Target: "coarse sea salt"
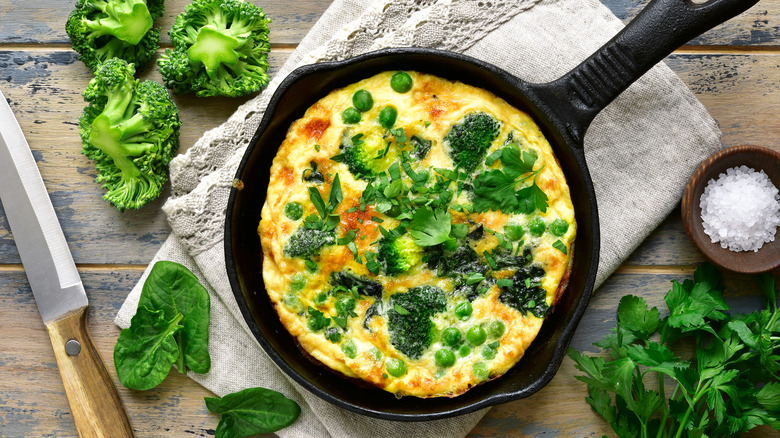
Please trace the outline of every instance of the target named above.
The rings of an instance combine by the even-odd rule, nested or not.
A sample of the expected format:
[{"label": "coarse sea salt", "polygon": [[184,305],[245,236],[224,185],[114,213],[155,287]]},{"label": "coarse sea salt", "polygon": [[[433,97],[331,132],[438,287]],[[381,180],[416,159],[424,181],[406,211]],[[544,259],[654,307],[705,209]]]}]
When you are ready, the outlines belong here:
[{"label": "coarse sea salt", "polygon": [[700,200],[704,230],[714,243],[720,242],[721,247],[734,251],[757,251],[766,243],[773,241],[780,222],[780,198],[779,191],[763,171],[758,172],[744,165],[728,169],[725,174],[721,173],[717,180],[711,179],[708,183]]}]

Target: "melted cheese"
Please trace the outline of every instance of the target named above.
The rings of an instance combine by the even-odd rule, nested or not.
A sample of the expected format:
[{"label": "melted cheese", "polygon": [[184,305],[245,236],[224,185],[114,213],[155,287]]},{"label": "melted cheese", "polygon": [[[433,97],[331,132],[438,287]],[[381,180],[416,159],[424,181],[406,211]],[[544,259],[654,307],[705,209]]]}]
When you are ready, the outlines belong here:
[{"label": "melted cheese", "polygon": [[[349,377],[358,378],[396,394],[422,397],[455,396],[482,382],[502,375],[519,361],[539,331],[544,319],[507,304],[501,298],[502,289],[496,282],[512,278],[518,268],[492,268],[484,253],[493,254],[502,241],[515,253],[531,252],[534,260],[529,264],[545,271],[540,283],[547,306],[552,306],[570,265],[576,231],[574,211],[565,177],[550,146],[531,117],[485,90],[424,74],[409,72],[414,86],[408,93],[396,93],[389,85],[393,72],[386,72],[334,91],[310,107],[302,118],[293,123],[274,160],[259,229],[263,250],[263,273],[267,292],[282,322],[309,355],[326,366]],[[454,190],[448,211],[454,224],[467,224],[470,233],[481,227],[484,235],[478,239],[459,239],[459,245],[469,245],[479,256],[489,281],[478,282],[480,289],[471,302],[473,310],[469,318],[460,319],[453,310],[469,298],[452,292],[459,280],[462,284],[472,273],[442,276],[425,260],[432,248],[421,248],[408,272],[392,275],[371,269],[366,255],[376,254],[382,231],[405,225],[408,231],[410,217],[399,219],[383,213],[378,204],[366,203],[361,210],[361,200],[371,178],[357,178],[339,157],[356,142],[363,141],[366,150],[381,152],[370,165],[382,172],[409,157],[412,136],[432,141],[429,154],[406,161],[416,172],[428,171],[432,182],[437,174],[433,168],[453,169],[455,165],[445,137],[453,126],[472,113],[486,113],[501,123],[500,131],[484,156],[509,145],[537,156],[533,169],[539,171],[534,180],[548,198],[548,209],[527,214],[496,211],[474,212],[453,207],[471,205],[474,197],[469,188]],[[388,325],[389,313],[399,310],[390,305],[391,296],[421,285],[438,287],[445,292],[447,309],[432,316],[431,344],[417,357],[411,358],[394,346]],[[304,219],[292,219],[284,214],[288,202],[302,205],[304,217],[319,214],[310,194],[311,187],[319,191],[325,202],[337,174],[344,198],[331,214],[340,216],[333,232],[338,239],[355,230],[354,248],[339,243],[324,245],[319,253],[308,258],[291,256],[284,251],[295,231],[304,227]],[[357,294],[354,309],[342,328],[335,320],[342,315],[336,305],[337,300],[352,293],[342,291],[332,296],[331,274],[345,271],[383,285],[382,299]],[[456,327],[464,336],[471,327],[480,325],[487,329],[497,320],[507,327],[501,337],[489,337],[482,345],[446,346],[440,335],[448,327]],[[370,92],[375,103],[358,124],[345,124],[341,114],[353,105],[352,96],[359,88]],[[398,136],[378,123],[380,110],[390,104],[399,111],[393,129],[402,128],[407,142],[398,142]],[[451,349],[457,358],[453,366],[437,366],[434,353],[441,349]],[[526,231],[521,242],[507,242],[506,225],[520,225]],[[387,367],[389,358],[402,360],[407,371],[395,378]],[[501,169],[500,162],[487,167],[483,158],[476,170],[465,179],[468,184],[489,168]],[[530,221],[542,219],[548,229],[539,237],[529,234]],[[556,218],[570,224],[564,235],[550,233],[549,226]],[[317,312],[330,319],[327,328],[312,329],[310,321]],[[402,181],[408,189],[414,181],[402,170]],[[325,182],[304,178],[317,172]],[[374,305],[375,316],[366,320],[366,312]],[[532,179],[518,185],[518,189],[528,185]]]}]

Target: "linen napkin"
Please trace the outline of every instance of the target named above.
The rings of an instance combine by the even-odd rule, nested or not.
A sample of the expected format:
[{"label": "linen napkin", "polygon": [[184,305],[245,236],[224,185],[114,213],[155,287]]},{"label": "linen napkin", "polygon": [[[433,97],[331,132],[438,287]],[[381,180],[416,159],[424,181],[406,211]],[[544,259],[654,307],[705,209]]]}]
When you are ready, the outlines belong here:
[{"label": "linen napkin", "polygon": [[[465,436],[488,410],[449,419],[420,423],[398,423],[366,417],[332,406],[302,388],[277,369],[251,335],[236,304],[225,271],[222,232],[228,195],[238,164],[261,119],[267,103],[283,78],[297,66],[314,62],[340,60],[383,47],[420,46],[460,52],[492,63],[529,82],[547,82],[560,76],[587,57],[622,28],[622,22],[597,0],[335,0],[277,73],[265,91],[239,108],[223,125],[208,132],[185,153],[173,159],[170,167],[172,194],[163,207],[173,231],[149,266],[158,260],[172,260],[189,267],[211,293],[210,351],[213,367],[209,373],[188,375],[219,396],[249,387],[262,386],[280,391],[300,404],[303,412],[297,423],[276,433],[281,437],[404,436]],[[595,186],[601,223],[602,244],[597,286],[601,283],[677,205],[687,179],[697,164],[720,147],[720,132],[714,120],[679,79],[664,64],[657,65],[595,118],[585,138],[585,152]],[[148,268],[116,316],[115,323],[125,329],[135,311]]]}]

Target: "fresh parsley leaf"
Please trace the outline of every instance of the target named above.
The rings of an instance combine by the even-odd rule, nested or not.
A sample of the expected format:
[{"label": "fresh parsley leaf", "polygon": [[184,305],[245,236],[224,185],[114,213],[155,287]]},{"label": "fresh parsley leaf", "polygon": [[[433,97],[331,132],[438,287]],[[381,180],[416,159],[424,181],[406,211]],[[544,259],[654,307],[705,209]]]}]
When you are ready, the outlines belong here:
[{"label": "fresh parsley leaf", "polygon": [[492,169],[481,173],[474,179],[474,210],[482,212],[492,210],[499,210],[506,213],[514,213],[519,212],[520,204],[518,198],[515,193],[515,181],[500,170]]},{"label": "fresh parsley leaf", "polygon": [[514,180],[525,174],[533,171],[533,166],[535,163],[535,158],[526,152],[521,155],[520,151],[513,147],[509,146],[501,149],[501,160],[505,167],[504,170],[508,177]]},{"label": "fresh parsley leaf", "polygon": [[433,209],[430,207],[426,206],[417,209],[412,216],[411,227],[411,233],[417,245],[422,246],[434,246],[450,240],[450,235],[452,224],[452,218],[450,213],[445,209]]},{"label": "fresh parsley leaf", "polygon": [[547,211],[548,205],[548,196],[543,192],[539,186],[534,183],[530,186],[523,188],[516,193],[517,199],[530,199],[529,203],[533,205],[537,209],[544,213]]},{"label": "fresh parsley leaf", "polygon": [[618,307],[618,317],[621,327],[633,333],[637,338],[646,339],[653,333],[657,331],[660,323],[660,311],[655,307],[648,309],[644,298],[631,295],[626,295],[620,301]]},{"label": "fresh parsley leaf", "polygon": [[[706,263],[697,269],[693,280],[673,281],[671,290],[664,297],[670,315],[661,319],[658,308],[648,308],[644,298],[628,295],[619,302],[617,324],[605,340],[595,344],[608,350],[611,360],[601,356],[586,356],[572,349],[567,353],[585,375],[575,377],[588,385],[587,401],[612,427],[619,436],[654,436],[658,438],[705,436],[735,436],[764,423],[780,430],[780,355],[774,353],[780,349],[780,315],[774,302],[748,315],[728,315],[729,308],[721,296],[722,286],[719,271]],[[770,299],[775,298],[774,279],[762,275],[756,280]],[[658,385],[657,391],[645,386]],[[646,379],[650,374],[655,374],[655,379]]]}]

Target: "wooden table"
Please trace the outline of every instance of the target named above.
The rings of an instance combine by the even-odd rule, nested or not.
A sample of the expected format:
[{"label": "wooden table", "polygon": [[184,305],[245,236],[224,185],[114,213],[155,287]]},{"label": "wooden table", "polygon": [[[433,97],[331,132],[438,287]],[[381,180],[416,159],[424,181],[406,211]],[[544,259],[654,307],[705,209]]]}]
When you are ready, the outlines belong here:
[{"label": "wooden table", "polygon": [[[157,200],[142,210],[120,213],[101,199],[102,190],[94,181],[94,165],[83,156],[76,124],[84,105],[80,95],[92,75],[71,49],[64,27],[73,1],[0,0],[0,85],[16,115],[37,160],[90,299],[90,327],[98,348],[114,378],[112,352],[119,330],[112,321],[121,304],[170,231]],[[711,31],[669,56],[666,62],[694,92],[721,125],[724,145],[755,144],[780,149],[780,0],[764,0],[743,15]],[[0,214],[0,437],[71,436],[76,433],[49,342],[3,214]],[[672,279],[688,279],[703,256],[688,243],[676,209],[596,293],[572,343],[576,349],[597,351],[591,344],[613,327],[616,303],[627,292],[643,296],[653,305],[663,306],[662,299]],[[472,432],[470,436],[599,436],[610,431],[585,402],[585,387],[572,377],[577,373],[568,357],[551,384],[532,397],[493,408]],[[138,436],[212,436],[219,418],[206,410],[202,397],[212,395],[190,379],[172,373],[160,387],[144,392],[119,389]],[[331,2],[324,0],[262,0],[261,4],[272,19],[270,65],[274,73]],[[202,99],[176,96],[184,124],[181,136],[182,147],[191,146],[204,131],[221,124],[246,99]],[[745,276],[726,275],[729,298],[737,310],[750,311],[760,303],[756,289]],[[602,0],[619,18],[633,18],[645,0]],[[165,33],[187,0],[168,0],[165,15],[158,23]],[[160,79],[154,64],[142,72],[142,77]],[[777,436],[773,430],[759,429],[750,436]],[[167,35],[163,37],[163,47],[170,47]]]}]

